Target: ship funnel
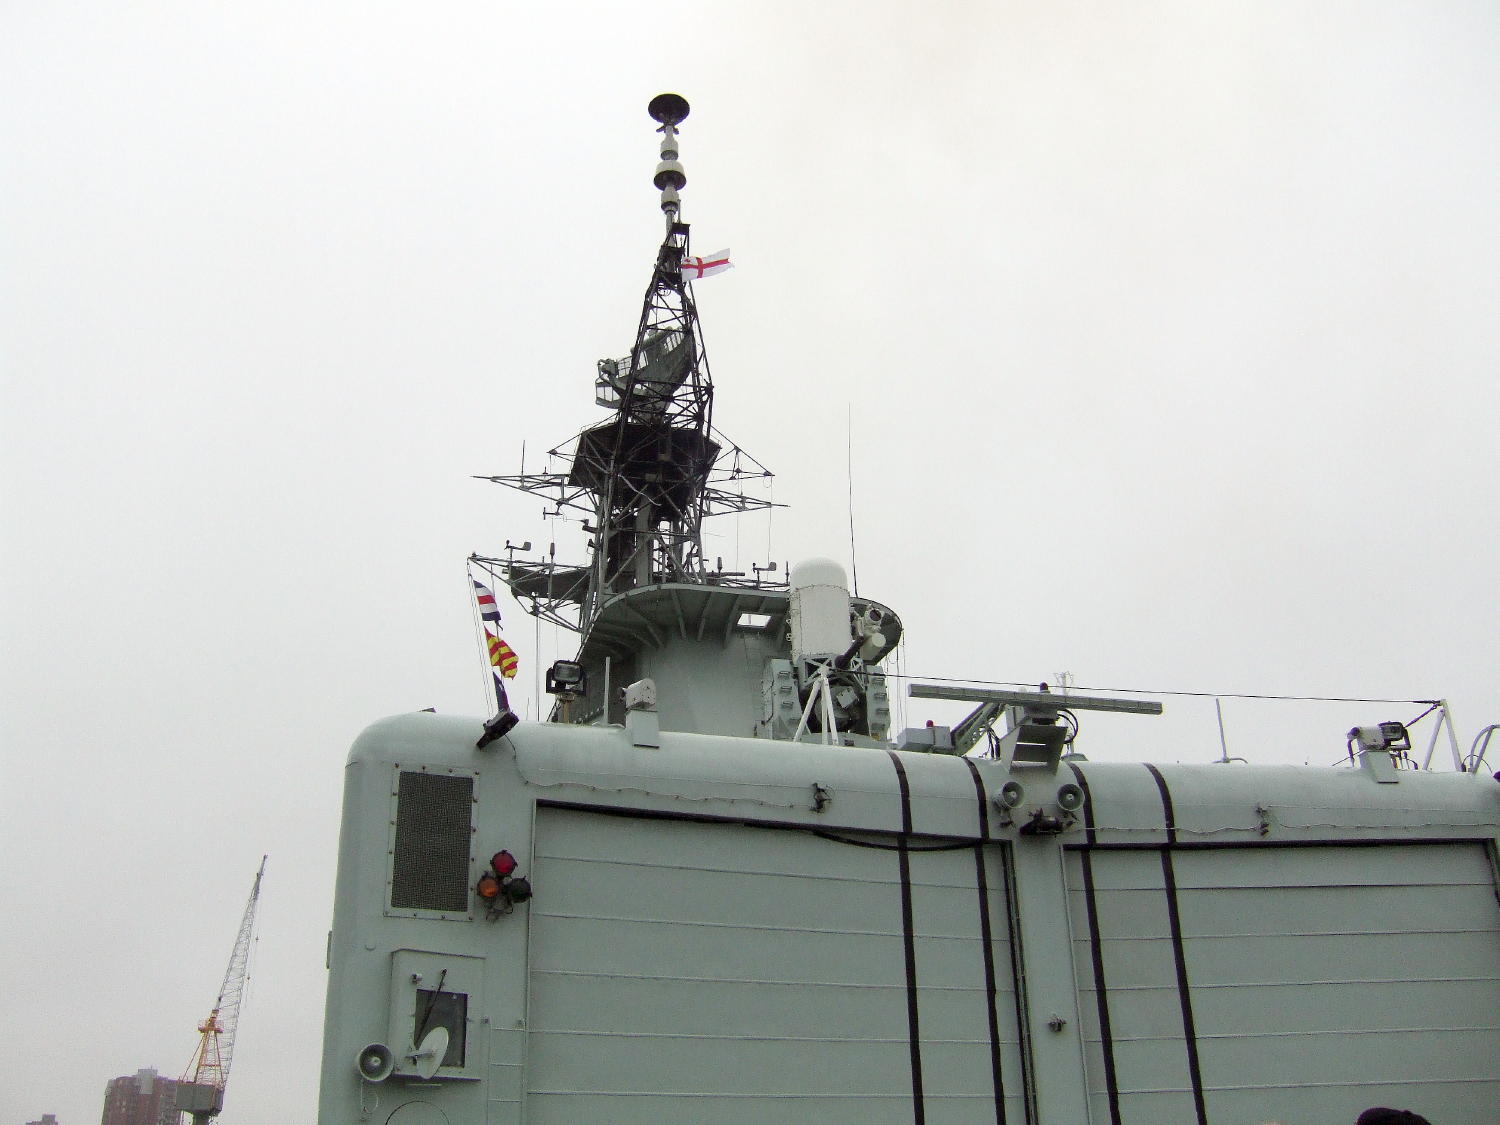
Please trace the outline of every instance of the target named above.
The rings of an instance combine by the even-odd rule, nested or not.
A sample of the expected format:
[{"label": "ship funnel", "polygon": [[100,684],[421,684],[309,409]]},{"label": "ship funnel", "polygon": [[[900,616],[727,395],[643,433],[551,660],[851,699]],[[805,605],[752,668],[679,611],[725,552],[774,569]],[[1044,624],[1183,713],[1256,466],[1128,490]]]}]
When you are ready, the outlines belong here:
[{"label": "ship funnel", "polygon": [[789,619],[793,657],[796,661],[841,656],[851,647],[850,600],[847,576],[842,566],[835,561],[823,558],[813,558],[796,563],[790,568],[789,579],[790,600]]}]

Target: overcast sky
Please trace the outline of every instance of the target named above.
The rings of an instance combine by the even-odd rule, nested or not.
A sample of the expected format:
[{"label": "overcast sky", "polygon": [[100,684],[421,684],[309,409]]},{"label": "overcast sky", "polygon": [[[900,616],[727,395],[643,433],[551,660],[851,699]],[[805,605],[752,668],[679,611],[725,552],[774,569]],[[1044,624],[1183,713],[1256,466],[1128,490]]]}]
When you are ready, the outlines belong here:
[{"label": "overcast sky", "polygon": [[[1500,216],[1500,9],[1487,2],[508,4],[46,2],[0,9],[3,410],[3,753],[0,885],[0,1125],[56,1112],[62,1125],[95,1122],[107,1079],[149,1066],[178,1075],[215,996],[256,864],[270,852],[253,973],[224,1123],[309,1122],[314,1111],[341,772],[348,743],[370,720],[413,708],[480,714],[487,703],[463,560],[525,538],[582,558],[579,528],[542,521],[540,502],[484,482],[602,417],[591,401],[594,360],[627,351],[660,232],[648,98],[666,89],[687,95],[685,212],[699,252],[731,246],[737,269],[698,285],[721,428],[775,471],[779,514],[714,528],[705,553],[741,563],[849,553],[849,443],[860,590],[902,614],[909,673],[1032,682],[1070,670],[1079,686],[1451,700],[1463,743],[1500,714],[1495,613]],[[1224,702],[1230,752],[1258,761],[1333,762],[1352,724],[1414,717],[1417,705],[1273,705]],[[1086,720],[1080,746],[1090,756],[1207,762],[1221,753],[1211,701],[1166,697],[1165,717]],[[522,657],[522,703],[536,667],[571,647],[506,603],[506,634]]]}]

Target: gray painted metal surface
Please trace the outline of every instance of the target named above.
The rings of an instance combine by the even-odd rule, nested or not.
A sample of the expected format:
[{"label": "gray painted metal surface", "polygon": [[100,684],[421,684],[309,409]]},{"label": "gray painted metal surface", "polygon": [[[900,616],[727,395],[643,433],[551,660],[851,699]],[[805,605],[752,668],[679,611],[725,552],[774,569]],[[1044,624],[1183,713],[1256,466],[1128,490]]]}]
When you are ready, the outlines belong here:
[{"label": "gray painted metal surface", "polygon": [[[1408,1104],[1449,1125],[1489,1123],[1500,1098],[1500,911],[1494,870],[1500,787],[1492,778],[1403,771],[1398,785],[1380,784],[1361,769],[1081,764],[1051,774],[958,757],[670,732],[656,749],[633,746],[623,728],[524,723],[489,750],[474,749],[478,721],[419,714],[382,721],[361,737],[350,758],[334,924],[320,1122],[388,1121],[431,1110],[448,1122],[819,1121],[1194,1122],[1275,1120],[1350,1120],[1369,1104]],[[405,773],[474,779],[463,912],[392,909],[396,793]],[[422,1083],[409,1057],[383,1082],[362,1081],[354,1064],[362,1047],[383,1042],[398,1058],[413,1051],[422,988],[465,994],[466,1057]],[[1059,787],[1081,777],[1089,790],[1084,815],[1057,835],[1023,836],[1019,817],[1006,824],[990,798],[1012,777],[1026,788],[1024,807],[1053,805]],[[493,916],[470,889],[495,850],[514,853],[536,897]],[[822,812],[813,811],[815,784],[830,794]]]}]

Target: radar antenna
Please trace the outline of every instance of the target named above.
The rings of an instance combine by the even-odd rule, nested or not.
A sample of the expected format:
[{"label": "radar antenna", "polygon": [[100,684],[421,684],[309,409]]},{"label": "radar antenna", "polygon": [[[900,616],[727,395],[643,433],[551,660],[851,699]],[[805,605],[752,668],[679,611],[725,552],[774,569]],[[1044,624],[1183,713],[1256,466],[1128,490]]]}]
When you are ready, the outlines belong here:
[{"label": "radar antenna", "polygon": [[566,462],[566,470],[482,478],[546,497],[555,515],[569,508],[583,514],[585,531],[591,535],[592,560],[585,566],[558,565],[554,560],[472,559],[498,571],[515,596],[537,616],[585,633],[604,603],[617,593],[658,582],[722,583],[724,576],[705,567],[700,526],[707,516],[772,507],[771,502],[723,486],[750,478],[769,478],[771,473],[716,431],[712,424],[713,387],[692,288],[683,268],[689,245],[689,225],[681,221],[681,190],[686,184],[676,129],[689,114],[689,103],[678,94],[662,94],[651,100],[647,111],[659,123],[660,159],[653,177],[667,225],[643,303],[634,343],[628,356],[598,361],[595,402],[611,411],[609,420],[583,430],[570,448],[550,451]]}]

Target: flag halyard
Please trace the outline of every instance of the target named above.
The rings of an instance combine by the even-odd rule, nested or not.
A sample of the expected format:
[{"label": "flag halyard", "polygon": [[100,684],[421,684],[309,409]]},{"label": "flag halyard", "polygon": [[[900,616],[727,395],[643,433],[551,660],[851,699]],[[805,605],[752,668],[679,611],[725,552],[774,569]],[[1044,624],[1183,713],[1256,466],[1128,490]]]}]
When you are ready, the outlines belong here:
[{"label": "flag halyard", "polygon": [[494,591],[469,573],[472,591],[481,618],[496,700],[501,716],[511,710],[504,680],[516,678],[519,667],[519,656],[499,634],[501,617]]}]

